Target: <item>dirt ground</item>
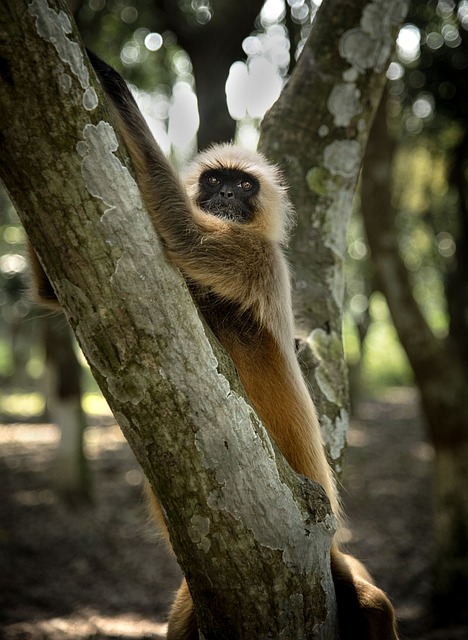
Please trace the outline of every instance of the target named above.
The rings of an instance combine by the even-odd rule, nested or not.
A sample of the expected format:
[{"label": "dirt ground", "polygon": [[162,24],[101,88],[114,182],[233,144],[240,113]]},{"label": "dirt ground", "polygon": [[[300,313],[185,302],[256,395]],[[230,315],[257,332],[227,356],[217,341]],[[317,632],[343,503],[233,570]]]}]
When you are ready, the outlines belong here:
[{"label": "dirt ground", "polygon": [[[69,508],[57,496],[53,483],[54,459],[59,433],[53,425],[0,424],[0,638],[7,640],[135,639],[159,639],[164,637],[168,606],[180,579],[179,569],[152,532],[142,496],[142,477],[137,464],[118,428],[110,422],[88,428],[87,450],[92,466],[95,494],[94,506]],[[431,520],[430,477],[432,450],[426,442],[414,392],[402,391],[380,401],[361,402],[350,431],[343,492],[345,505],[349,518],[348,549],[367,564],[380,586],[386,590],[397,608],[402,638],[424,640],[468,640],[468,628],[430,629],[430,575],[429,564]]]}]

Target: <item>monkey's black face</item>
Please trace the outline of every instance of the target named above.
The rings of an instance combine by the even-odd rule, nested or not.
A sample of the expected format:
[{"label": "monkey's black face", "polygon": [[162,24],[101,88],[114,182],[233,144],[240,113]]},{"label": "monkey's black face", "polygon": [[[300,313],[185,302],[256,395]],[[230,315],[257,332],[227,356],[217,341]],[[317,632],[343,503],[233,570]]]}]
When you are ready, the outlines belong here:
[{"label": "monkey's black face", "polygon": [[219,217],[241,223],[248,223],[253,219],[255,212],[255,198],[259,190],[259,182],[253,175],[234,169],[211,169],[202,173],[199,180],[199,188],[197,200],[197,205],[206,212]]}]

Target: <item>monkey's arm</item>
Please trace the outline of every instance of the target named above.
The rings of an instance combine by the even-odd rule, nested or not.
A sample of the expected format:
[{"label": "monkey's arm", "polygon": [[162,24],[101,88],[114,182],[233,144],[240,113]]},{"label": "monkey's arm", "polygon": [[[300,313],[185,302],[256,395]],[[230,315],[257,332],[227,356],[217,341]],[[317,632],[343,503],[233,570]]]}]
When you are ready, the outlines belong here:
[{"label": "monkey's arm", "polygon": [[[110,100],[113,113],[132,160],[141,194],[149,215],[164,244],[170,260],[181,269],[185,276],[213,289],[218,294],[231,300],[257,299],[259,273],[263,279],[269,272],[272,279],[278,278],[274,266],[277,262],[271,254],[275,250],[270,242],[256,234],[243,229],[242,225],[229,222],[205,213],[196,207],[194,212],[184,187],[156,142],[124,80],[116,71],[89,51],[91,61],[105,92]],[[239,256],[249,254],[249,264],[239,261]]]},{"label": "monkey's arm", "polygon": [[143,117],[124,79],[111,67],[89,50],[88,55],[100,82],[110,102],[111,107],[118,124],[118,129],[126,144],[137,175],[137,181],[150,214],[154,216],[153,210],[165,212],[169,215],[174,211],[180,212],[180,216],[171,216],[170,222],[182,232],[191,216],[189,201],[178,178],[156,142]]}]

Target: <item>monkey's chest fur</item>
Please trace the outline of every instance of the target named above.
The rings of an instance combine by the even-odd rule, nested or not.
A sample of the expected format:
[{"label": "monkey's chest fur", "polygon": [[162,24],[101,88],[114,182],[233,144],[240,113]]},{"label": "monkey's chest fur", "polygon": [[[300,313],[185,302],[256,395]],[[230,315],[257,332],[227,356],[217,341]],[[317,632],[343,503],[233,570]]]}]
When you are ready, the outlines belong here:
[{"label": "monkey's chest fur", "polygon": [[224,300],[211,290],[188,281],[188,286],[199,310],[217,338],[237,365],[234,353],[240,346],[247,352],[255,352],[261,347],[263,331],[250,310],[244,311],[237,302]]}]

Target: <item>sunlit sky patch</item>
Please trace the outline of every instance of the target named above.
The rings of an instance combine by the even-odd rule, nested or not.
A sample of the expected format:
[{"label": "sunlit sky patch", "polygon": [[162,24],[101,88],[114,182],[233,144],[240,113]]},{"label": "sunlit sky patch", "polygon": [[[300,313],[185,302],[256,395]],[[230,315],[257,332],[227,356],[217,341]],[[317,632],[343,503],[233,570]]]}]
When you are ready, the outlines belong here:
[{"label": "sunlit sky patch", "polygon": [[160,33],[153,32],[148,34],[145,38],[144,43],[146,47],[149,51],[156,51],[160,49],[163,44],[163,39]]},{"label": "sunlit sky patch", "polygon": [[418,58],[420,53],[420,42],[421,38],[419,29],[413,24],[409,23],[400,30],[397,40],[397,44],[398,54],[401,60],[406,63],[412,62]]},{"label": "sunlit sky patch", "polygon": [[255,56],[247,63],[239,61],[232,65],[226,85],[226,93],[229,112],[234,119],[239,120],[247,116],[254,118],[261,118],[279,96],[283,82],[280,76],[276,65],[263,56]]},{"label": "sunlit sky patch", "polygon": [[284,15],[285,11],[285,5],[284,0],[267,0],[264,5],[261,12],[261,20],[262,24],[272,24],[276,23],[281,20]]},{"label": "sunlit sky patch", "polygon": [[195,94],[189,84],[185,82],[177,82],[173,88],[173,94],[171,104],[169,108],[169,120],[168,137],[175,146],[182,149],[188,146],[190,142],[195,136],[199,126],[199,121],[197,101]]}]

